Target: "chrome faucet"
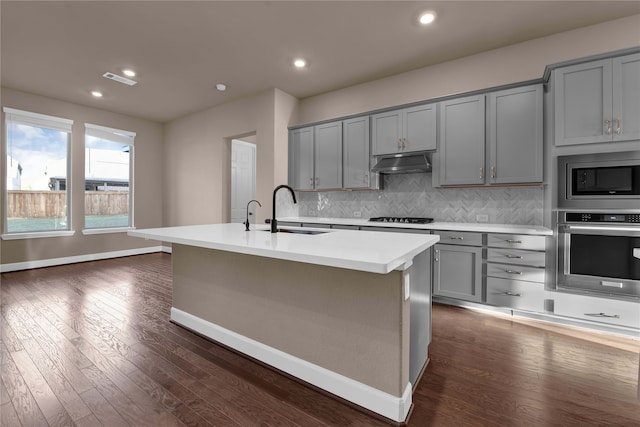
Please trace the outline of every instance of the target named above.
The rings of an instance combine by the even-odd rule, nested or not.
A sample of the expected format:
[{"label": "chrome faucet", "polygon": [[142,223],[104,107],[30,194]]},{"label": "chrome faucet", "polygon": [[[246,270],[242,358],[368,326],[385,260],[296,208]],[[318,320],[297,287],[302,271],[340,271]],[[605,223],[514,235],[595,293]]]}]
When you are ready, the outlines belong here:
[{"label": "chrome faucet", "polygon": [[277,229],[276,210],[276,194],[279,189],[284,188],[288,189],[292,196],[294,203],[297,203],[294,191],[292,188],[287,185],[279,185],[274,189],[273,194],[272,214],[271,225],[271,233],[275,233],[279,230]]},{"label": "chrome faucet", "polygon": [[249,215],[250,215],[249,209],[249,205],[253,202],[256,202],[261,208],[262,206],[259,201],[254,199],[255,200],[251,200],[247,203],[246,212],[246,222],[244,223],[246,227],[246,231],[249,231],[250,229]]}]

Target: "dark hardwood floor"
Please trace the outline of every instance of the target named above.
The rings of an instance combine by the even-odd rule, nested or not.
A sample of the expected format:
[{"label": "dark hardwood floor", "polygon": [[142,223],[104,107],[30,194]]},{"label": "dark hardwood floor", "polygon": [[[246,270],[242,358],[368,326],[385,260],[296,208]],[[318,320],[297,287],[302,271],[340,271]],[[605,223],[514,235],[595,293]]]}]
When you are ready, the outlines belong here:
[{"label": "dark hardwood floor", "polygon": [[[153,254],[2,274],[1,291],[1,343],[0,422],[2,426],[171,426],[176,425],[255,426],[381,426],[385,423],[170,323],[171,289],[171,255]],[[640,391],[638,386],[640,341],[530,321],[523,321],[456,308],[435,305],[433,317],[433,341],[430,347],[431,361],[413,396],[414,406],[408,426],[527,426],[640,425]]]}]

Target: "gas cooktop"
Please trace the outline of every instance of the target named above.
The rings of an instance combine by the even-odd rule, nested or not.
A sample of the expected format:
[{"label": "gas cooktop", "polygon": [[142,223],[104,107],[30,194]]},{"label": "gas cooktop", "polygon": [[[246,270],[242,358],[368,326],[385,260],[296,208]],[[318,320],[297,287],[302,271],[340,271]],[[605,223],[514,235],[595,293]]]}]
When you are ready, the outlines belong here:
[{"label": "gas cooktop", "polygon": [[376,217],[368,219],[371,222],[400,223],[417,224],[425,224],[433,222],[434,218],[418,217]]}]

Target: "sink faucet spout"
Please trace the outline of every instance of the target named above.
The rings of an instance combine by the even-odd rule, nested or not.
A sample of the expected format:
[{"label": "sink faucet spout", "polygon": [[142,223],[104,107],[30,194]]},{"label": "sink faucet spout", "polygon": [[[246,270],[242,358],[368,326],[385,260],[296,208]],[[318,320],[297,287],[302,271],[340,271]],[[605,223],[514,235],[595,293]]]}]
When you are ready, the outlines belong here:
[{"label": "sink faucet spout", "polygon": [[250,231],[250,227],[249,216],[250,215],[249,208],[250,204],[253,202],[257,203],[260,207],[262,207],[261,203],[257,200],[253,199],[254,200],[250,200],[247,204],[246,211],[246,220],[245,224],[246,228],[246,231]]},{"label": "sink faucet spout", "polygon": [[275,233],[279,230],[277,230],[276,207],[276,194],[280,188],[284,188],[288,189],[291,194],[294,203],[297,203],[294,191],[290,186],[286,185],[279,185],[274,189],[273,193],[272,210],[271,229],[271,233]]}]

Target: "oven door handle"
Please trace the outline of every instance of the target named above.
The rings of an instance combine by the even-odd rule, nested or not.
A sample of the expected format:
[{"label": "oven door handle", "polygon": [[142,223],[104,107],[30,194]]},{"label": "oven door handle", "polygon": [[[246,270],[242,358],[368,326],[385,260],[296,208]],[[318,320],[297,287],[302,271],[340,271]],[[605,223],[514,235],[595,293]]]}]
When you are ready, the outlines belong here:
[{"label": "oven door handle", "polygon": [[640,227],[636,226],[610,225],[585,225],[563,224],[558,225],[559,232],[564,233],[578,234],[599,235],[621,236],[632,237],[640,237]]}]

